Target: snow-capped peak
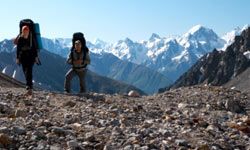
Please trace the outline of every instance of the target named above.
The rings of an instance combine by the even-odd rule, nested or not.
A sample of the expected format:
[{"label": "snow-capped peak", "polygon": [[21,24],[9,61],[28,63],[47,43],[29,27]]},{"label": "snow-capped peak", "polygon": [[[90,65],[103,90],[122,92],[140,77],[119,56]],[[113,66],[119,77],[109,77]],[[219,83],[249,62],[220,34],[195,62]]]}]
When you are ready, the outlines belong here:
[{"label": "snow-capped peak", "polygon": [[154,33],[153,33],[149,39],[149,41],[155,41],[157,39],[161,39],[161,38],[158,34]]},{"label": "snow-capped peak", "polygon": [[213,30],[205,27],[201,25],[196,25],[190,29],[189,30],[188,32],[184,34],[184,37],[195,36],[202,34],[207,34],[205,35],[210,34],[215,34]]},{"label": "snow-capped peak", "polygon": [[127,38],[123,41],[128,45],[130,45],[134,43],[131,39]]},{"label": "snow-capped peak", "polygon": [[228,46],[234,42],[234,38],[242,33],[242,31],[246,30],[249,26],[249,24],[244,25],[241,29],[241,27],[237,27],[235,28],[231,31],[227,33],[223,36],[222,35],[222,39],[226,41],[226,43],[222,49],[223,50],[225,50]]},{"label": "snow-capped peak", "polygon": [[108,43],[98,38],[96,38],[93,42],[93,44],[97,46],[97,45],[102,46],[106,46]]},{"label": "snow-capped peak", "polygon": [[187,33],[189,34],[193,34],[200,30],[204,29],[206,27],[201,26],[203,25],[197,24],[199,25],[196,25],[190,29]]}]

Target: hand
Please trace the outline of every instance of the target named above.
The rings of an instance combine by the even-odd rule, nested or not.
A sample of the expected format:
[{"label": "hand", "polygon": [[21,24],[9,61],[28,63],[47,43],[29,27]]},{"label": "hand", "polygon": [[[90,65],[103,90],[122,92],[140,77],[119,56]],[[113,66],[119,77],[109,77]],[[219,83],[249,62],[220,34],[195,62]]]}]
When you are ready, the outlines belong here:
[{"label": "hand", "polygon": [[17,57],[16,62],[16,64],[20,65],[20,61]]}]

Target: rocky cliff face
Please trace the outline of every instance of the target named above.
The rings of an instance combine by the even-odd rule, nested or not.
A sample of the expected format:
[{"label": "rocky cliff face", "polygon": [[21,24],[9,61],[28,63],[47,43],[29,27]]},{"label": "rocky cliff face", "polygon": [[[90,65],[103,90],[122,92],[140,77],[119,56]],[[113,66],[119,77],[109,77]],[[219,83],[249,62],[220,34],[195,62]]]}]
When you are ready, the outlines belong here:
[{"label": "rocky cliff face", "polygon": [[175,88],[183,86],[187,86],[199,84],[205,84],[216,85],[218,86],[223,85],[243,72],[250,66],[250,60],[247,55],[245,54],[249,52],[250,48],[250,28],[249,28],[245,30],[244,30],[240,36],[236,36],[235,39],[234,43],[227,47],[226,51],[217,51],[216,49],[212,52],[207,54],[200,59],[195,65],[178,79],[171,87],[171,88]]},{"label": "rocky cliff face", "polygon": [[41,150],[58,149],[120,149],[200,149],[204,150],[211,149],[250,149],[250,145],[249,141],[250,135],[250,107],[249,98],[246,94],[236,91],[217,87],[199,86],[175,89],[155,96],[146,96],[134,98],[122,95],[107,95],[91,93],[80,96],[66,95],[40,91],[35,91],[33,97],[26,97],[22,95],[24,89],[0,87],[0,149],[37,149]]}]

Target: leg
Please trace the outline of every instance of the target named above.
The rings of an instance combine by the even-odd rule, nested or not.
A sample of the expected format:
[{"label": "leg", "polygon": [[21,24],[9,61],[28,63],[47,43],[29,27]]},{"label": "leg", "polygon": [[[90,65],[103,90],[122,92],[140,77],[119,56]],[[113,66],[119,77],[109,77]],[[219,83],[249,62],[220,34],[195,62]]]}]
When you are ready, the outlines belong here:
[{"label": "leg", "polygon": [[87,70],[85,68],[84,70],[78,71],[77,74],[79,78],[80,84],[80,93],[85,93],[86,91],[85,79],[86,73]]},{"label": "leg", "polygon": [[30,87],[29,88],[30,82],[29,80],[30,76],[28,74],[29,70],[28,72],[29,66],[29,65],[25,63],[23,63],[22,66],[23,72],[25,77],[26,83],[26,87],[27,91]]},{"label": "leg", "polygon": [[71,85],[71,81],[75,74],[75,72],[72,68],[66,73],[64,85],[64,90],[69,93],[70,93]]},{"label": "leg", "polygon": [[27,85],[29,89],[33,89],[33,81],[32,83],[33,77],[33,64],[29,64],[28,66],[27,64],[27,80],[26,78],[27,82]]}]

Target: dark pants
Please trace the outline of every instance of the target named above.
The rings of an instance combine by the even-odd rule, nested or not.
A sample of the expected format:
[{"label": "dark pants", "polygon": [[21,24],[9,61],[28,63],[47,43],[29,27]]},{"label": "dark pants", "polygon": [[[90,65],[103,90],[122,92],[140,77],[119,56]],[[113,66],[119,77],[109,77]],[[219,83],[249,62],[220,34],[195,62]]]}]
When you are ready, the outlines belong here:
[{"label": "dark pants", "polygon": [[25,76],[26,82],[26,88],[29,89],[33,89],[33,85],[32,81],[33,75],[32,77],[33,63],[28,63],[30,64],[23,63],[22,66],[23,71]]},{"label": "dark pants", "polygon": [[85,81],[86,69],[72,69],[72,68],[66,73],[64,85],[64,89],[66,92],[70,92],[71,90],[71,81],[73,77],[77,75],[79,77],[80,85],[80,91],[81,93],[86,92]]}]

